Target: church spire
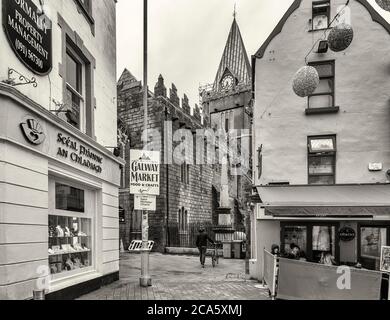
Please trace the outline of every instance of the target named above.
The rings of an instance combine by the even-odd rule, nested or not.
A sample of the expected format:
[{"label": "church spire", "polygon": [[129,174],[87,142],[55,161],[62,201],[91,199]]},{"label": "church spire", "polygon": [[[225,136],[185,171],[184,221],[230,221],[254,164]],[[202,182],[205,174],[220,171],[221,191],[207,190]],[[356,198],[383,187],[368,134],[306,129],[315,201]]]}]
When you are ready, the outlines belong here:
[{"label": "church spire", "polygon": [[232,76],[236,79],[237,84],[248,85],[251,83],[251,69],[250,64],[243,40],[241,34],[239,27],[236,20],[236,7],[234,10],[234,17],[233,21],[223,54],[216,77],[214,84],[214,90],[217,90],[221,88],[221,82],[227,75]]}]

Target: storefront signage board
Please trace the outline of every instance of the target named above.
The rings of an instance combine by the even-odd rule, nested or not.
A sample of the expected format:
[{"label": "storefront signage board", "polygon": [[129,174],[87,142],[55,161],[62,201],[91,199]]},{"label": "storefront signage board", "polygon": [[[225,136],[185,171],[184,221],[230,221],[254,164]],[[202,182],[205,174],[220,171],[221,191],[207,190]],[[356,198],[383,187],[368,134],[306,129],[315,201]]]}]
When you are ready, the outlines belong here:
[{"label": "storefront signage board", "polygon": [[135,195],[135,199],[134,204],[135,202],[134,208],[135,210],[146,211],[156,211],[156,196],[142,195]]},{"label": "storefront signage board", "polygon": [[3,10],[3,27],[9,43],[19,60],[30,70],[36,74],[41,75],[46,75],[52,70],[52,29],[51,22],[45,14],[36,6],[32,0],[7,0],[2,2]]},{"label": "storefront signage board", "polygon": [[386,246],[383,246],[381,250],[381,256],[380,267],[382,272],[385,272],[390,273],[390,247]]},{"label": "storefront signage board", "polygon": [[158,196],[160,193],[160,152],[153,151],[135,150],[130,150],[130,194],[141,195]]}]

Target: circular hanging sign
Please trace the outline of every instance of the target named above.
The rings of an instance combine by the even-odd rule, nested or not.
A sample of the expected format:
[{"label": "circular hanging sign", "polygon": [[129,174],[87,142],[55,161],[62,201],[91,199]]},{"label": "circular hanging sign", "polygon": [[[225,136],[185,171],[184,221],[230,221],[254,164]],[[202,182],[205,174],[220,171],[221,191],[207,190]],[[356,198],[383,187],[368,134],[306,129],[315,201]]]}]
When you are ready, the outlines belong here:
[{"label": "circular hanging sign", "polygon": [[345,227],[339,230],[339,239],[344,242],[349,242],[355,239],[356,238],[356,234],[355,230],[349,227]]},{"label": "circular hanging sign", "polygon": [[390,0],[376,0],[376,2],[383,10],[390,11]]},{"label": "circular hanging sign", "polygon": [[52,32],[50,19],[34,4],[32,0],[7,0],[2,2],[3,9],[3,26],[10,45],[21,62],[30,70],[36,74],[41,75],[46,75],[52,70]]},{"label": "circular hanging sign", "polygon": [[293,81],[293,89],[296,94],[300,97],[306,97],[312,94],[317,88],[320,82],[318,71],[314,67],[310,66],[305,66],[298,70],[298,71],[295,75]]}]

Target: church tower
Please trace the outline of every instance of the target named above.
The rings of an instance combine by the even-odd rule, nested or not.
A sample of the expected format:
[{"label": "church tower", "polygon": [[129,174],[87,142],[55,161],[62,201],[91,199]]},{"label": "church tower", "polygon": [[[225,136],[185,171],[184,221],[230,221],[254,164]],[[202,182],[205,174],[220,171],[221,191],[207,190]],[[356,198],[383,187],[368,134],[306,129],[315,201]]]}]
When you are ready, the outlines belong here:
[{"label": "church tower", "polygon": [[[251,67],[246,49],[242,37],[235,15],[218,69],[214,83],[200,88],[200,96],[205,116],[209,120],[211,120],[211,114],[230,109],[238,106],[242,107],[251,100]],[[246,99],[240,93],[245,93]]]},{"label": "church tower", "polygon": [[245,160],[240,163],[240,173],[234,172],[236,164],[231,163],[228,159],[228,165],[217,165],[214,171],[214,223],[217,227],[216,234],[220,231],[221,241],[229,241],[234,239],[234,234],[244,233],[248,234],[245,222],[248,210],[247,205],[252,186],[250,163],[251,148],[252,98],[252,91],[251,68],[247,53],[237,21],[235,13],[234,17],[214,82],[200,88],[200,98],[204,116],[204,120],[212,129],[222,131],[231,135],[233,131],[237,136],[237,146]]}]

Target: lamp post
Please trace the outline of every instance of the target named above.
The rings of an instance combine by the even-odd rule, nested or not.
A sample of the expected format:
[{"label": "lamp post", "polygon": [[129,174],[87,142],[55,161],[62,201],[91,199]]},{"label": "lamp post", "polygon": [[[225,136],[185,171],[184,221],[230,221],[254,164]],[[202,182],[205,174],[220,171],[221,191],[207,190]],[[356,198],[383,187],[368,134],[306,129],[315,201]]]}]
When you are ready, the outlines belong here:
[{"label": "lamp post", "polygon": [[[144,0],[144,53],[143,51],[144,59],[144,94],[143,98],[144,112],[144,149],[147,149],[148,137],[148,72],[148,11],[148,0]],[[142,211],[142,239],[141,262],[141,270],[140,287],[147,287],[152,285],[152,280],[150,276],[149,269],[149,250],[148,246],[149,236],[149,232],[148,211]]]}]

